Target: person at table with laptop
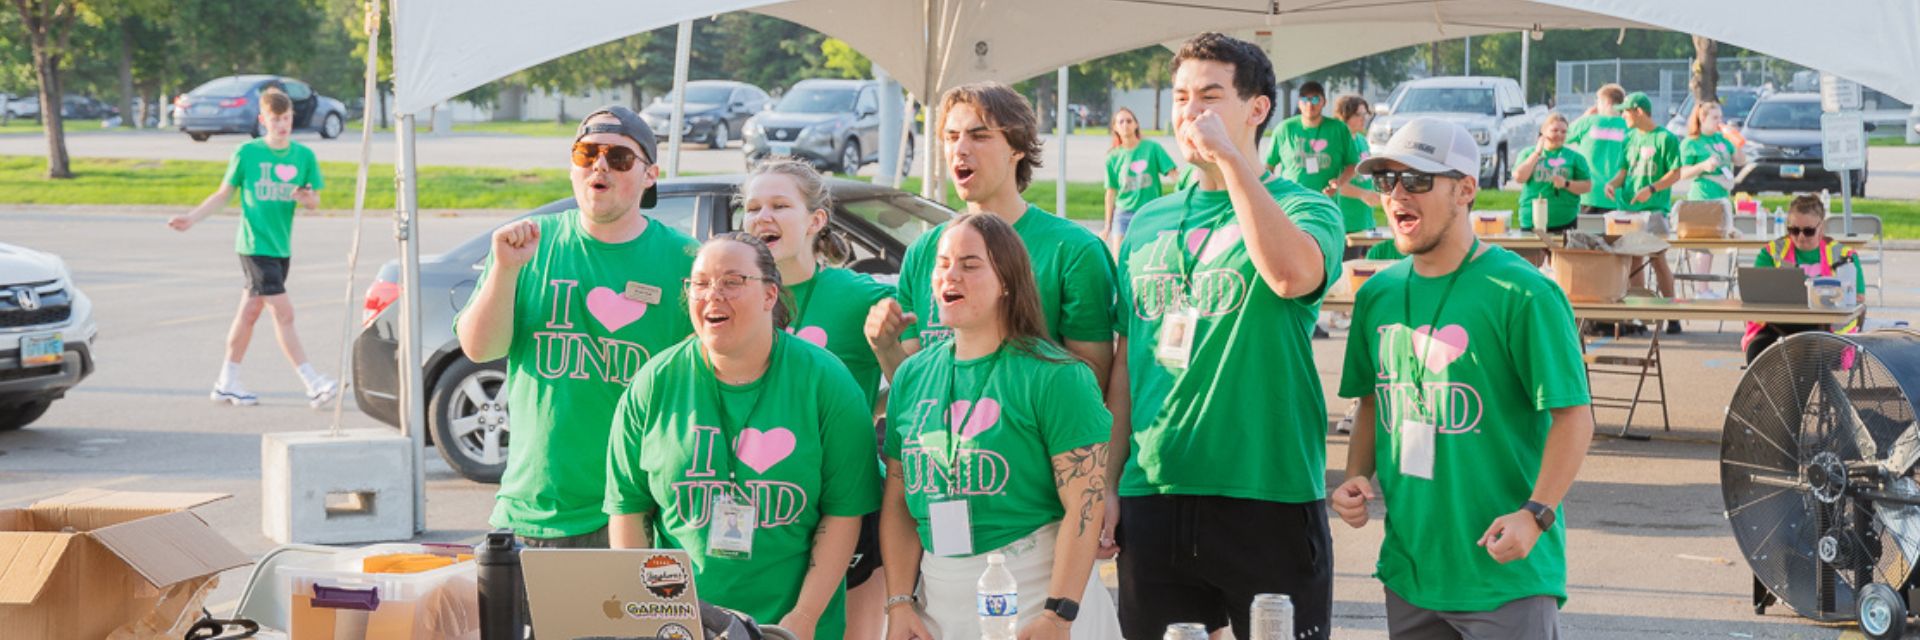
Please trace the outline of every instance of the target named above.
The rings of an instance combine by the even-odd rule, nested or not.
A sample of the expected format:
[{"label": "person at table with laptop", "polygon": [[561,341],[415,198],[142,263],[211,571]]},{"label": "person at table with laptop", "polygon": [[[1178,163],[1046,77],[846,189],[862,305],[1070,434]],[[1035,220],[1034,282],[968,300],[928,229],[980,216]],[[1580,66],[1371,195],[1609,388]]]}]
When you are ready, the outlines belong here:
[{"label": "person at table with laptop", "polygon": [[790,316],[775,259],[763,241],[748,233],[731,233],[705,242],[684,287],[696,335],[659,353],[640,370],[615,412],[608,450],[605,506],[613,548],[674,548],[688,551],[703,601],[740,611],[763,623],[777,624],[803,638],[842,638],[845,632],[843,583],[864,516],[879,508],[880,481],[870,405],[848,369],[830,352],[784,330]]},{"label": "person at table with laptop", "polygon": [[[1855,292],[1865,291],[1864,270],[1859,268],[1856,252],[1852,248],[1825,236],[1824,225],[1827,210],[1822,198],[1807,193],[1796,197],[1789,203],[1786,236],[1769,243],[1755,259],[1755,268],[1799,268],[1809,277],[1837,277],[1843,281],[1852,280]],[[1748,323],[1742,343],[1747,363],[1751,362],[1769,346],[1787,336],[1799,332],[1829,330],[1842,333],[1857,332],[1859,320],[1844,325],[1830,328],[1814,325]]]}]

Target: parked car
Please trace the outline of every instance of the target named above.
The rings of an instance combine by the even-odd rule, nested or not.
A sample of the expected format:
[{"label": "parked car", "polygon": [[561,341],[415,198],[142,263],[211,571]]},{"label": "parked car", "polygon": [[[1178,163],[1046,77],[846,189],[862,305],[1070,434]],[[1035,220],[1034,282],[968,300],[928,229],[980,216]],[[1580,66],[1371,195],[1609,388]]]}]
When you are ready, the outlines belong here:
[{"label": "parked car", "polygon": [[[1841,176],[1823,168],[1820,119],[1823,112],[1819,93],[1780,93],[1761,98],[1754,106],[1740,131],[1747,141],[1742,150],[1750,167],[1741,171],[1736,177],[1733,191],[1755,193],[1774,191],[1789,193],[1822,190],[1841,191]],[[1864,196],[1868,169],[1852,170],[1851,185],[1854,197]],[[1869,133],[1876,127],[1871,123],[1864,123]]]},{"label": "parked car", "polygon": [[[442,458],[463,477],[482,482],[497,482],[505,466],[510,439],[504,383],[506,378],[504,361],[475,364],[464,356],[452,330],[455,314],[468,302],[490,248],[491,230],[473,237],[444,254],[423,257],[420,269],[425,389],[429,440],[435,442]],[[897,274],[906,246],[925,231],[952,218],[952,210],[899,190],[858,181],[833,179],[828,182],[835,209],[830,224],[848,239],[853,251],[847,267],[885,279]],[[399,264],[391,261],[384,265],[367,291],[364,305],[365,323],[353,346],[353,390],[361,411],[393,426],[399,423],[397,355]],[[699,238],[740,227],[740,212],[730,204],[743,175],[664,180],[660,184],[659,202],[649,213],[655,220]],[[536,209],[526,217],[574,208],[572,197]]]},{"label": "parked car", "polygon": [[1497,77],[1435,77],[1406,82],[1395,89],[1387,102],[1376,109],[1377,115],[1368,132],[1369,143],[1375,147],[1383,146],[1397,128],[1418,117],[1433,117],[1458,123],[1471,132],[1480,148],[1481,164],[1480,183],[1488,189],[1502,183],[1515,154],[1534,143],[1547,114],[1546,106],[1525,104],[1517,80]]},{"label": "parked car", "polygon": [[[789,156],[806,161],[821,169],[853,175],[862,165],[879,161],[880,142],[878,113],[881,99],[900,99],[896,96],[881,96],[880,83],[868,80],[809,79],[796,83],[771,109],[751,118],[744,127],[747,163],[751,165],[773,156]],[[907,143],[908,162],[902,166],[910,166],[913,144],[910,131]]]},{"label": "parked car", "polygon": [[280,87],[294,103],[294,131],[317,131],[323,138],[332,139],[341,135],[348,110],[341,101],[316,94],[308,84],[295,79],[271,75],[236,75],[211,80],[176,99],[174,105],[174,119],[180,129],[196,142],[204,142],[214,134],[243,133],[258,137],[264,134],[258,122],[260,92],[269,87]]},{"label": "parked car", "polygon": [[95,362],[91,349],[97,334],[89,298],[76,287],[66,266],[58,256],[0,242],[0,432],[21,429],[41,417],[52,404],[94,371]]},{"label": "parked car", "polygon": [[28,94],[26,95],[0,95],[0,108],[5,108],[5,116],[9,118],[38,118],[40,111],[38,94]]},{"label": "parked car", "polygon": [[69,95],[62,98],[62,118],[69,120],[96,120],[119,116],[119,108],[91,97]]},{"label": "parked car", "polygon": [[[1747,117],[1758,100],[1769,93],[1766,89],[1757,87],[1720,86],[1716,89],[1721,107],[1723,120],[1730,126],[1739,127]],[[1666,125],[1667,130],[1684,139],[1687,135],[1687,124],[1696,103],[1694,96],[1689,93],[1684,102],[1670,113],[1670,118]]]},{"label": "parked car", "polygon": [[[720,80],[704,80],[687,82],[682,141],[703,143],[714,149],[724,148],[733,139],[733,132],[742,131],[750,118],[766,109],[771,100],[765,91],[751,84]],[[648,106],[641,115],[663,141],[670,129],[672,109],[676,96],[669,93]]]}]

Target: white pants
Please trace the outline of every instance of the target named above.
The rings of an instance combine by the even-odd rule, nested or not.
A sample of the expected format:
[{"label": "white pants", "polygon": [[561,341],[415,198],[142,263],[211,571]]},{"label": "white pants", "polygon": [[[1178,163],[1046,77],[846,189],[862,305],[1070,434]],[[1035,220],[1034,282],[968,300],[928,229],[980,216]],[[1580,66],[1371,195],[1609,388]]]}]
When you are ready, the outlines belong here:
[{"label": "white pants", "polygon": [[[921,560],[923,620],[935,638],[942,640],[972,640],[980,637],[976,603],[978,580],[988,566],[987,553],[966,557],[942,557],[926,553]],[[992,552],[1006,555],[1006,565],[1018,584],[1018,626],[1023,627],[1041,614],[1050,589],[1058,522],[1038,529],[1028,536]],[[1096,570],[1090,571],[1071,633],[1072,640],[1119,640],[1121,636],[1116,606]]]}]

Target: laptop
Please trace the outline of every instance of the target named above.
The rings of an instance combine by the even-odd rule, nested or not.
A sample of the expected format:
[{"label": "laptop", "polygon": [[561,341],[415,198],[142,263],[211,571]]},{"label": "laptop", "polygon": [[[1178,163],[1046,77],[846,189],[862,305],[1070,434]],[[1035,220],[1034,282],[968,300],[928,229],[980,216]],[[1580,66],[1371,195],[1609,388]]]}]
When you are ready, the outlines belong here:
[{"label": "laptop", "polygon": [[1738,288],[1742,299],[1745,303],[1808,307],[1808,298],[1806,283],[1808,276],[1799,268],[1741,267],[1738,274]]},{"label": "laptop", "polygon": [[689,555],[683,550],[523,549],[520,556],[533,629],[540,640],[602,640],[629,639],[702,640],[700,612]]}]

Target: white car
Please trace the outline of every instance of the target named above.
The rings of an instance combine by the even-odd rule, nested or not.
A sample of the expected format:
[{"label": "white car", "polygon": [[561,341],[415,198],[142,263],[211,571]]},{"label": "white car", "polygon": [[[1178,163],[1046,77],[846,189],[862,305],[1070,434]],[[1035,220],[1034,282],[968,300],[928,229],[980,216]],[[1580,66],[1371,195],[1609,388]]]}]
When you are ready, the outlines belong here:
[{"label": "white car", "polygon": [[0,242],[0,432],[22,428],[42,416],[52,404],[94,371],[95,363],[91,347],[97,335],[90,299],[74,285],[70,272],[60,257]]},{"label": "white car", "polygon": [[1545,106],[1525,104],[1517,81],[1509,78],[1477,77],[1437,77],[1409,81],[1396,88],[1385,104],[1375,106],[1377,115],[1368,131],[1368,143],[1375,148],[1383,147],[1394,130],[1418,117],[1432,117],[1457,123],[1470,131],[1479,147],[1481,159],[1480,182],[1484,188],[1497,188],[1508,175],[1516,154],[1536,141],[1548,112]]}]

